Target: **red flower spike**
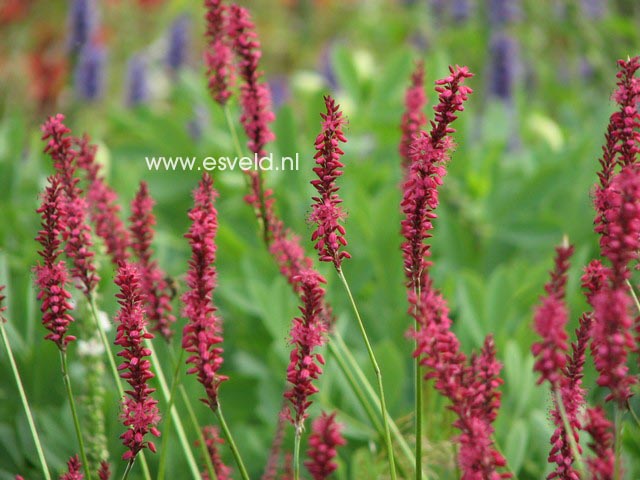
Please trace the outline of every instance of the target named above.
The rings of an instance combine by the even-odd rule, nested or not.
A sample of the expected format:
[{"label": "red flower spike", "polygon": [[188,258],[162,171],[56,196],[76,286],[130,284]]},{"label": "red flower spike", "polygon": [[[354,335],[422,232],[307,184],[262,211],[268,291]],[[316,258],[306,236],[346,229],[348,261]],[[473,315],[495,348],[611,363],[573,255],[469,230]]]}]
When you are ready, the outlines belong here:
[{"label": "red flower spike", "polygon": [[588,408],[586,412],[586,423],[584,428],[591,436],[592,440],[589,447],[595,455],[587,460],[588,467],[593,479],[594,480],[613,480],[614,476],[615,468],[614,437],[612,423],[607,420],[604,410],[600,407]]},{"label": "red flower spike", "polygon": [[89,217],[94,226],[96,234],[103,239],[108,253],[113,264],[116,265],[129,259],[129,254],[127,250],[129,245],[129,233],[120,217],[121,209],[118,203],[118,197],[115,191],[107,185],[100,172],[101,166],[96,162],[95,158],[97,147],[91,144],[86,134],[79,140],[75,140],[77,148],[77,164],[85,173],[85,179],[88,186],[86,194]]},{"label": "red flower spike", "polygon": [[149,193],[146,182],[141,182],[139,189],[131,205],[130,227],[131,231],[131,246],[136,256],[141,273],[143,290],[145,298],[147,318],[152,326],[152,330],[159,332],[166,341],[170,341],[173,334],[171,328],[176,319],[172,314],[170,290],[166,275],[155,260],[152,260],[153,254],[152,244],[156,220],[152,210],[155,202]]},{"label": "red flower spike", "polygon": [[405,111],[402,117],[401,126],[402,135],[399,147],[399,153],[401,157],[403,170],[407,171],[411,163],[411,144],[414,138],[427,123],[427,119],[424,110],[426,103],[426,97],[424,89],[424,62],[420,61],[417,64],[411,78],[411,85],[407,90],[405,96]]},{"label": "red flower spike", "polygon": [[341,270],[341,263],[344,258],[351,258],[348,253],[339,249],[347,245],[344,228],[341,224],[346,215],[340,206],[342,201],[337,194],[338,188],[336,184],[337,178],[342,175],[340,158],[344,153],[339,146],[339,142],[345,143],[347,141],[342,132],[342,127],[345,122],[339,107],[330,96],[325,96],[326,114],[321,114],[322,120],[322,131],[318,136],[315,142],[315,148],[317,152],[314,157],[317,165],[313,170],[319,178],[310,182],[318,192],[318,196],[312,198],[314,202],[309,220],[318,226],[313,233],[311,239],[316,242],[315,247],[319,254],[320,261],[332,262],[337,270]]},{"label": "red flower spike", "polygon": [[222,0],[205,0],[205,6],[206,36],[208,44],[205,53],[205,64],[207,69],[208,87],[213,99],[219,104],[224,106],[231,95],[230,87],[233,82],[232,50],[227,32],[229,28],[228,7],[222,4]]},{"label": "red flower spike", "polygon": [[99,468],[98,473],[98,478],[101,480],[110,480],[111,475],[110,466],[108,462],[106,461],[102,461]]},{"label": "red flower spike", "polygon": [[329,415],[323,412],[312,424],[312,432],[309,437],[308,443],[309,447],[307,454],[309,460],[305,462],[305,466],[314,480],[326,480],[339,466],[333,461],[337,455],[337,448],[346,444],[346,440],[341,436],[342,425],[335,421],[335,412]]},{"label": "red flower spike", "polygon": [[38,290],[37,298],[41,301],[42,323],[50,332],[45,338],[54,342],[61,351],[65,351],[69,342],[74,341],[75,337],[67,334],[69,326],[74,320],[69,313],[72,309],[70,302],[71,296],[67,288],[68,280],[68,274],[65,262],[57,259],[61,253],[60,231],[66,229],[61,179],[59,175],[55,175],[49,178],[49,184],[44,193],[41,206],[37,211],[42,217],[41,229],[36,238],[42,248],[38,253],[42,258],[43,263],[35,267],[36,283]]},{"label": "red flower spike", "polygon": [[160,433],[157,428],[160,418],[156,400],[150,395],[156,390],[148,386],[148,381],[156,376],[151,372],[149,357],[152,353],[145,345],[145,341],[152,339],[153,335],[146,330],[146,321],[144,317],[144,300],[140,280],[140,274],[134,265],[124,262],[119,269],[115,281],[120,290],[116,297],[120,306],[116,319],[117,328],[115,344],[123,348],[117,355],[125,360],[118,367],[121,377],[127,381],[130,387],[122,401],[121,419],[127,429],[120,437],[127,449],[122,458],[126,460],[133,459],[142,449],[146,448],[155,453],[156,448],[153,442],[144,439],[147,434],[159,437]]},{"label": "red flower spike", "polygon": [[214,189],[211,177],[206,172],[194,194],[194,206],[188,215],[192,223],[189,232],[185,235],[191,246],[192,253],[186,282],[189,290],[181,297],[184,305],[183,314],[188,320],[183,331],[182,347],[191,355],[185,362],[193,366],[187,372],[198,375],[198,381],[204,386],[207,397],[204,401],[214,410],[218,408],[218,386],[228,378],[217,373],[223,362],[221,343],[222,343],[222,321],[216,314],[217,310],[213,302],[213,292],[216,286],[217,273],[214,264],[216,257],[217,212],[214,203],[217,193]]},{"label": "red flower spike", "polygon": [[[217,428],[213,426],[204,426],[202,431],[208,453],[211,459],[211,463],[218,480],[231,480],[231,468],[224,464],[219,452],[219,445],[224,444],[224,440],[220,436]],[[204,480],[210,480],[207,472],[202,472],[201,474]]]},{"label": "red flower spike", "polygon": [[287,379],[291,386],[283,396],[291,402],[291,411],[287,412],[289,419],[298,430],[302,429],[304,421],[308,417],[307,409],[312,403],[308,398],[318,391],[312,381],[317,380],[322,372],[321,365],[325,364],[323,357],[313,350],[325,344],[326,325],[321,321],[321,313],[322,301],[325,291],[320,285],[327,282],[320,274],[311,270],[301,272],[299,280],[301,287],[301,299],[303,304],[300,308],[302,315],[294,319],[290,334],[293,347],[287,372]]},{"label": "red flower spike", "polygon": [[63,124],[64,116],[60,114],[49,118],[42,127],[43,135],[42,140],[48,140],[44,152],[49,154],[60,177],[64,192],[64,201],[65,229],[61,231],[65,243],[65,251],[67,255],[73,262],[72,275],[80,280],[84,294],[89,296],[99,280],[94,267],[90,229],[85,220],[87,207],[81,191],[77,185],[79,180],[75,177],[77,152],[72,149],[73,138],[69,136],[70,130]]},{"label": "red flower spike", "polygon": [[60,480],[83,480],[84,476],[81,470],[82,465],[77,455],[70,458],[67,463],[67,472],[60,476]]}]

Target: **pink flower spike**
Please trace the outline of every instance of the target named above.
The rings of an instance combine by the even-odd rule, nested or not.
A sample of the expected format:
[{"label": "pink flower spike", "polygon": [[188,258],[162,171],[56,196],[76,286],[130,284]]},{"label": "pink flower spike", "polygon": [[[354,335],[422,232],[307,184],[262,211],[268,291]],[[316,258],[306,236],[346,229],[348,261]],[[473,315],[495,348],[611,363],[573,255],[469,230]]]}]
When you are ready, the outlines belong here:
[{"label": "pink flower spike", "polygon": [[228,15],[228,7],[223,4],[221,0],[205,0],[205,6],[206,36],[208,43],[205,53],[205,64],[207,68],[208,83],[209,91],[216,102],[224,106],[231,95],[230,86],[233,81],[232,51],[227,33],[229,20]]},{"label": "pink flower spike", "polygon": [[312,270],[302,271],[299,280],[301,287],[301,300],[303,304],[300,308],[302,315],[294,318],[290,335],[293,348],[291,352],[289,365],[287,369],[287,379],[291,386],[283,396],[290,401],[292,411],[288,411],[288,417],[297,430],[302,430],[304,421],[308,417],[307,409],[312,403],[308,398],[319,391],[312,382],[318,379],[322,372],[321,365],[325,364],[323,357],[318,353],[314,353],[315,349],[325,344],[325,338],[326,326],[321,320],[322,301],[324,297],[324,290],[320,285],[326,283],[325,279],[318,273]]},{"label": "pink flower spike", "polygon": [[[214,471],[218,480],[231,480],[231,468],[224,464],[219,452],[219,446],[224,444],[224,440],[220,437],[218,430],[215,426],[204,426],[202,430],[203,435],[208,453],[211,459]],[[203,480],[211,480],[209,477],[207,472],[202,472]]]},{"label": "pink flower spike", "polygon": [[316,242],[315,247],[319,254],[320,261],[332,262],[337,270],[341,270],[341,263],[344,258],[350,258],[348,252],[339,250],[348,244],[344,236],[346,232],[342,224],[346,215],[339,204],[343,202],[337,194],[338,188],[335,180],[344,173],[339,169],[344,166],[339,160],[344,153],[340,148],[339,143],[347,141],[342,131],[345,120],[334,99],[329,96],[324,96],[326,114],[321,114],[322,120],[322,130],[316,139],[315,144],[316,153],[314,157],[317,165],[313,170],[319,178],[311,181],[319,195],[313,198],[312,212],[309,218],[317,227],[313,233],[311,239]]},{"label": "pink flower spike", "polygon": [[171,328],[176,319],[172,314],[170,290],[166,275],[155,260],[152,260],[153,254],[152,244],[156,220],[152,210],[155,202],[149,193],[146,182],[140,182],[140,186],[131,206],[130,226],[132,239],[131,246],[137,258],[141,273],[143,290],[146,301],[146,313],[153,330],[159,332],[166,341],[170,341],[173,333]]},{"label": "pink flower spike", "polygon": [[116,295],[120,308],[116,318],[117,330],[115,344],[123,348],[117,355],[125,360],[118,368],[121,377],[129,383],[130,389],[126,391],[127,396],[122,399],[122,407],[121,418],[126,430],[120,437],[128,449],[123,456],[123,460],[131,460],[145,447],[155,453],[156,448],[153,442],[144,439],[147,434],[159,437],[160,433],[157,428],[160,418],[156,400],[150,395],[155,391],[147,382],[155,376],[151,371],[151,364],[148,358],[152,353],[145,345],[145,341],[153,338],[152,334],[147,332],[144,315],[143,296],[140,281],[140,274],[134,265],[123,262],[114,281],[121,291]]},{"label": "pink flower spike", "polygon": [[555,268],[550,275],[550,280],[545,286],[546,296],[541,299],[541,304],[537,307],[534,317],[534,329],[542,340],[533,344],[532,351],[536,361],[533,369],[541,374],[538,383],[549,381],[553,388],[559,388],[567,360],[568,342],[568,335],[566,331],[566,325],[568,318],[568,313],[565,301],[565,287],[567,280],[567,273],[569,266],[569,260],[574,250],[573,246],[564,245],[556,248]]},{"label": "pink flower spike", "polygon": [[42,139],[48,141],[44,151],[49,154],[60,177],[64,192],[64,201],[65,229],[61,231],[65,243],[65,251],[67,255],[73,262],[72,275],[80,280],[84,294],[89,296],[100,279],[96,274],[93,259],[91,231],[86,222],[87,205],[77,184],[79,180],[75,176],[77,152],[72,149],[73,139],[69,136],[70,130],[63,124],[64,116],[60,114],[49,118],[42,128],[44,134]]},{"label": "pink flower spike", "polygon": [[[5,299],[6,297],[3,293],[6,287],[5,285],[0,285],[0,318],[6,309],[6,307],[4,304]],[[2,321],[1,318],[0,321]]]},{"label": "pink flower spike", "polygon": [[99,468],[98,473],[98,478],[101,480],[110,480],[111,474],[110,468],[110,464],[106,461],[102,461]]},{"label": "pink flower spike", "polygon": [[84,476],[81,470],[82,466],[77,454],[76,456],[70,458],[67,463],[67,472],[60,476],[60,480],[83,480]]},{"label": "pink flower spike", "polygon": [[49,184],[44,193],[41,206],[37,211],[42,217],[41,229],[36,239],[40,244],[42,248],[38,253],[42,258],[43,263],[35,267],[36,279],[36,285],[38,289],[38,299],[41,300],[42,323],[50,332],[45,338],[54,342],[61,351],[65,351],[69,342],[74,341],[75,337],[67,334],[69,326],[74,320],[69,313],[72,309],[70,302],[71,295],[67,289],[68,275],[66,264],[58,258],[61,253],[60,231],[65,228],[65,220],[61,180],[58,174],[49,178]]},{"label": "pink flower spike", "polygon": [[337,455],[337,448],[346,444],[346,440],[341,436],[342,425],[336,422],[335,417],[335,412],[329,415],[323,412],[312,424],[312,432],[309,437],[308,443],[309,447],[307,455],[310,459],[304,463],[314,480],[326,480],[338,467],[334,460]]},{"label": "pink flower spike", "polygon": [[185,362],[193,366],[188,370],[189,374],[196,373],[205,390],[207,398],[202,400],[214,411],[218,408],[218,386],[228,378],[218,373],[223,361],[221,344],[222,340],[222,321],[216,314],[217,310],[213,302],[213,294],[217,281],[217,274],[214,264],[216,257],[217,212],[214,203],[217,193],[214,189],[211,177],[206,172],[194,194],[194,206],[188,215],[192,223],[189,232],[185,235],[191,246],[192,255],[190,259],[186,282],[189,290],[181,297],[184,305],[183,314],[188,320],[183,331],[182,347],[191,355]]},{"label": "pink flower spike", "polygon": [[587,462],[593,480],[613,480],[615,468],[614,437],[612,423],[608,420],[602,407],[588,408],[586,412],[586,423],[584,429],[591,435],[592,441],[589,446],[594,454]]},{"label": "pink flower spike", "polygon": [[411,144],[414,138],[426,124],[427,120],[424,110],[426,103],[426,97],[424,89],[424,61],[419,61],[416,66],[411,78],[411,85],[407,90],[405,96],[405,111],[402,118],[401,125],[402,136],[399,147],[399,151],[402,161],[402,165],[406,173],[411,162]]}]

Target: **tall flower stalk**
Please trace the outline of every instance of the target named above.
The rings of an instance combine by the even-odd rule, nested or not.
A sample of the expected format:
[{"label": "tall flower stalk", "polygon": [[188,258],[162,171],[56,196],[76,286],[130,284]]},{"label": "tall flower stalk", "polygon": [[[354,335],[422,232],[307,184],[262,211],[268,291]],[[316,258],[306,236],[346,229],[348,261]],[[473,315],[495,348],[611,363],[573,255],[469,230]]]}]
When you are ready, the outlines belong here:
[{"label": "tall flower stalk", "polygon": [[215,200],[217,193],[214,189],[211,177],[205,173],[194,193],[194,206],[188,214],[192,223],[186,237],[190,243],[192,254],[187,275],[188,290],[182,297],[184,306],[183,314],[188,320],[183,331],[182,347],[190,355],[187,360],[187,364],[191,365],[187,373],[197,374],[198,380],[205,389],[206,397],[202,399],[217,417],[224,435],[233,454],[243,479],[248,480],[248,475],[236,445],[232,437],[221,410],[218,394],[219,385],[228,378],[218,372],[223,362],[221,343],[222,343],[222,321],[216,313],[217,310],[213,302],[213,294],[217,281],[217,274],[214,264],[216,257],[215,239],[218,227]]},{"label": "tall flower stalk", "polygon": [[312,428],[312,432],[309,438],[309,448],[307,454],[309,459],[305,464],[306,468],[312,476],[314,480],[323,480],[329,478],[333,472],[337,469],[337,464],[333,461],[337,455],[337,448],[346,444],[346,442],[341,433],[342,425],[336,422],[335,416],[335,412],[329,415],[323,412],[313,423]]}]

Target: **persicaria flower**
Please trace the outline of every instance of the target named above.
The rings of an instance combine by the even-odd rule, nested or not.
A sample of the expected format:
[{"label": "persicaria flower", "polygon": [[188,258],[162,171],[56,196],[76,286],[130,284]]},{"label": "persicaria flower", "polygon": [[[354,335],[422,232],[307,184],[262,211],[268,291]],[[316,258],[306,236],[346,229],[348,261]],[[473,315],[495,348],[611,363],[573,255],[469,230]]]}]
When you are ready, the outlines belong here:
[{"label": "persicaria flower", "polygon": [[73,320],[69,312],[73,309],[70,303],[71,295],[67,289],[68,273],[64,261],[57,259],[61,253],[60,246],[60,232],[65,228],[63,206],[61,181],[59,175],[55,175],[49,178],[49,184],[44,193],[41,206],[36,210],[42,217],[41,229],[36,239],[42,247],[39,253],[44,263],[35,267],[36,279],[36,284],[38,288],[38,298],[41,302],[42,323],[50,332],[45,338],[54,342],[60,350],[64,351],[69,343],[76,338],[67,334],[68,329]]},{"label": "persicaria flower", "polygon": [[608,420],[602,407],[588,408],[586,412],[586,420],[584,429],[590,434],[592,440],[589,446],[595,455],[587,459],[589,470],[594,480],[609,480],[614,478],[615,466],[614,440],[613,427],[612,423]]},{"label": "persicaria flower", "polygon": [[198,375],[198,381],[204,386],[207,397],[204,401],[213,410],[218,409],[218,386],[228,378],[218,373],[223,361],[221,344],[222,340],[222,321],[216,314],[217,310],[213,302],[213,293],[216,286],[217,273],[214,264],[216,257],[217,212],[213,203],[218,193],[214,190],[211,177],[206,172],[194,194],[194,206],[188,214],[192,224],[186,236],[191,246],[192,255],[189,264],[186,282],[189,290],[181,297],[184,305],[183,314],[188,321],[183,330],[182,347],[192,355],[185,362],[193,366],[187,372]]},{"label": "persicaria flower", "polygon": [[402,165],[406,172],[411,162],[410,151],[411,144],[415,135],[423,128],[427,121],[424,109],[426,102],[426,96],[424,90],[424,64],[421,60],[417,64],[411,78],[411,85],[407,90],[405,96],[405,111],[402,118],[401,125],[402,136],[399,147],[399,151],[402,161]]},{"label": "persicaria flower", "polygon": [[131,205],[131,235],[132,239],[131,246],[137,258],[142,275],[142,286],[146,301],[147,318],[151,324],[154,331],[158,331],[168,342],[173,334],[171,327],[176,318],[171,314],[172,310],[170,294],[166,275],[155,260],[152,260],[153,252],[151,245],[154,234],[153,226],[156,222],[152,209],[155,203],[149,192],[146,182],[141,182],[139,189]]},{"label": "persicaria flower", "polygon": [[98,472],[98,476],[100,480],[110,480],[111,475],[110,466],[108,462],[106,461],[102,461],[99,468]]},{"label": "persicaria flower", "polygon": [[3,292],[6,286],[4,285],[0,285],[0,315],[6,310],[6,306],[4,304],[5,298],[6,298]]},{"label": "persicaria flower", "polygon": [[304,463],[314,480],[323,480],[327,478],[337,469],[337,464],[333,461],[337,455],[337,447],[347,444],[341,433],[342,425],[336,422],[335,417],[335,412],[329,415],[323,412],[312,424],[312,432],[309,437],[308,443],[309,447],[307,455],[310,459]]},{"label": "persicaria flower", "polygon": [[205,0],[206,35],[208,43],[205,53],[205,63],[207,68],[208,86],[213,99],[221,105],[225,105],[231,95],[230,86],[233,80],[232,50],[227,32],[229,26],[228,7],[223,4],[221,0]]},{"label": "persicaria flower", "polygon": [[330,96],[325,96],[326,114],[321,114],[322,120],[322,130],[316,139],[315,144],[316,153],[314,157],[317,165],[313,170],[319,178],[311,181],[319,195],[311,198],[314,202],[309,220],[318,226],[312,234],[312,241],[316,242],[315,247],[319,253],[321,261],[332,262],[337,270],[341,270],[341,263],[344,258],[350,258],[348,252],[339,250],[348,244],[344,236],[346,232],[341,223],[346,215],[340,206],[341,199],[337,194],[338,188],[335,180],[344,173],[339,169],[344,166],[339,160],[344,153],[339,146],[339,142],[347,142],[341,129],[345,122],[339,107]]},{"label": "persicaria flower", "polygon": [[[224,463],[219,452],[219,445],[224,444],[224,440],[220,436],[217,428],[213,426],[205,426],[202,430],[203,435],[208,454],[210,457],[215,474],[218,480],[231,480],[231,468]],[[211,480],[209,477],[207,471],[201,473],[204,480]]]},{"label": "persicaria flower", "polygon": [[77,455],[70,458],[67,463],[67,472],[60,476],[60,480],[83,480],[84,476],[81,470],[82,465]]},{"label": "persicaria flower", "polygon": [[287,379],[291,386],[283,396],[290,401],[292,409],[288,413],[288,417],[298,431],[302,430],[304,421],[308,417],[307,409],[312,403],[308,398],[319,390],[312,382],[318,379],[322,372],[321,365],[324,365],[324,359],[321,354],[313,352],[317,348],[324,345],[326,328],[320,317],[324,290],[320,285],[327,282],[318,272],[307,270],[300,273],[301,297],[302,304],[300,308],[301,316],[294,318],[290,334],[291,342],[293,346],[290,356],[290,361],[287,371]]},{"label": "persicaria flower", "polygon": [[143,296],[140,281],[140,274],[133,264],[123,263],[119,269],[115,281],[120,290],[116,295],[120,308],[116,318],[117,329],[115,344],[123,348],[117,355],[125,360],[118,368],[121,377],[129,383],[130,389],[126,391],[127,396],[122,401],[121,419],[127,429],[120,437],[128,449],[123,455],[123,460],[132,460],[143,448],[148,448],[155,453],[156,448],[153,442],[145,439],[147,433],[159,437],[160,433],[157,427],[160,417],[156,401],[151,395],[155,390],[147,383],[154,377],[149,359],[151,352],[145,345],[146,341],[152,339],[153,335],[146,330],[146,321],[144,317]]}]

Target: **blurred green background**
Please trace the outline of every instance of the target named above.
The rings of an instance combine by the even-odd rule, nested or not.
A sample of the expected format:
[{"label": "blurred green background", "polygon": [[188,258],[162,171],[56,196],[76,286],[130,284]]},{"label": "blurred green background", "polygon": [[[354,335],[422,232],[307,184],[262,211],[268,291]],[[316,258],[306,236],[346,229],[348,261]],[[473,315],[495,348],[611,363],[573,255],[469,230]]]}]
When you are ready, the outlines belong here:
[{"label": "blurred green background", "polygon": [[[540,479],[550,470],[546,462],[552,428],[548,418],[549,396],[532,371],[532,312],[552,264],[553,249],[565,233],[576,246],[568,291],[573,329],[585,305],[579,290],[580,269],[597,253],[590,194],[612,102],[617,59],[640,54],[640,5],[634,1],[559,0],[490,2],[486,1],[271,1],[238,2],[251,9],[263,46],[262,67],[273,90],[277,119],[273,125],[277,139],[269,148],[275,156],[300,154],[300,171],[269,172],[266,183],[275,190],[280,213],[311,249],[308,215],[311,193],[313,142],[319,130],[323,94],[335,95],[348,117],[345,174],[339,181],[348,215],[346,226],[351,260],[344,266],[382,366],[390,412],[412,442],[412,366],[399,236],[400,162],[397,151],[404,95],[415,60],[425,60],[429,117],[435,100],[432,82],[446,75],[448,64],[467,65],[477,75],[468,82],[475,91],[456,124],[456,147],[442,191],[433,241],[434,278],[451,304],[455,328],[466,354],[479,347],[488,332],[495,335],[505,381],[496,437],[518,479]],[[0,0],[0,284],[7,284],[7,326],[50,464],[57,473],[77,448],[60,377],[55,346],[44,340],[30,271],[37,261],[38,195],[53,167],[42,153],[39,126],[49,114],[62,112],[76,135],[86,132],[100,145],[99,156],[126,212],[140,180],[146,180],[157,203],[156,253],[162,267],[181,284],[189,252],[183,236],[198,171],[148,171],[145,156],[216,156],[234,153],[222,110],[208,96],[202,60],[204,24],[202,2],[110,0],[96,1],[97,19],[91,42],[101,50],[95,90],[86,95],[87,71],[80,71],[83,52],[69,52],[69,16],[73,1]],[[225,323],[225,374],[231,378],[220,390],[226,414],[253,479],[260,476],[268,454],[285,385],[288,327],[297,310],[296,300],[260,241],[252,211],[244,204],[241,172],[213,172],[219,197],[218,271],[220,284],[215,297]],[[380,443],[330,356],[311,412],[338,409],[349,444],[340,451],[339,479],[386,478]],[[0,478],[39,478],[35,452],[3,350],[0,354]],[[439,479],[453,478],[450,416],[435,395],[429,395],[426,462]],[[364,366],[367,360],[346,299],[333,270],[322,264],[338,325]],[[107,388],[107,433],[114,470],[121,475],[117,394]],[[640,477],[640,430],[628,421],[623,432],[626,478]],[[100,307],[111,316],[115,311],[113,270],[101,254]],[[166,64],[173,22],[183,17],[184,60],[177,67]],[[186,478],[186,464],[173,434],[170,444],[169,478]],[[142,95],[132,102],[131,57],[143,61]],[[588,361],[586,380],[590,401],[601,402],[605,393],[594,387],[592,368]],[[202,395],[200,386],[191,376],[183,380],[194,400]],[[71,369],[79,391],[87,372],[75,361]],[[214,423],[205,405],[195,405],[202,423]],[[238,108],[235,96],[230,105],[237,119]],[[291,427],[284,448],[292,449]],[[153,471],[158,456],[148,455]],[[167,349],[158,341],[163,359]]]}]

